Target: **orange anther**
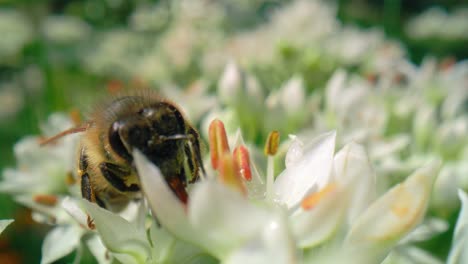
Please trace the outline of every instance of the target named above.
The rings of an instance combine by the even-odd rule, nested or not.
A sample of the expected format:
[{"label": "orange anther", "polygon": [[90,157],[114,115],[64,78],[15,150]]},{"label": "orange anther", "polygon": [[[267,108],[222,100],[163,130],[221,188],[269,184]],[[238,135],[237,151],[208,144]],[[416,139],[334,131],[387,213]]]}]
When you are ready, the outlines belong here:
[{"label": "orange anther", "polygon": [[211,160],[212,166],[214,169],[218,169],[219,165],[219,159],[225,152],[230,153],[226,132],[223,124],[220,120],[216,119],[211,122],[209,129],[209,140]]},{"label": "orange anther", "polygon": [[235,189],[240,191],[241,193],[246,194],[246,189],[241,179],[240,172],[239,174],[239,169],[233,157],[230,153],[226,152],[220,159],[219,168],[220,177],[223,183]]},{"label": "orange anther", "polygon": [[56,196],[47,194],[39,194],[34,196],[34,202],[38,203],[42,205],[49,206],[54,206],[57,204],[58,200],[58,199]]},{"label": "orange anther", "polygon": [[233,153],[234,161],[235,162],[240,174],[245,180],[250,181],[252,177],[250,165],[250,161],[248,149],[245,146],[241,145],[235,148]]}]

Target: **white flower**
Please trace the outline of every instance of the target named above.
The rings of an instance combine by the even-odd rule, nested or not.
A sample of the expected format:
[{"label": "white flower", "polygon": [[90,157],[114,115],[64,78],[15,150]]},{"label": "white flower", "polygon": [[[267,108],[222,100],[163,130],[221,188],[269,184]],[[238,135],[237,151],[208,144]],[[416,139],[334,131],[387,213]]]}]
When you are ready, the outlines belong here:
[{"label": "white flower", "polygon": [[466,33],[468,29],[468,20],[467,15],[468,11],[466,8],[457,10],[452,14],[448,14],[440,8],[430,8],[418,16],[410,20],[406,26],[406,30],[410,38],[418,39],[441,38],[445,40],[449,40],[466,39]]},{"label": "white flower", "polygon": [[45,19],[42,25],[42,30],[44,34],[50,41],[62,44],[63,43],[67,43],[71,44],[77,41],[81,41],[86,38],[89,34],[91,30],[90,26],[83,21],[76,17],[66,16],[50,16]]},{"label": "white flower", "polygon": [[6,10],[0,10],[0,34],[2,37],[0,41],[0,58],[3,58],[11,56],[16,56],[19,51],[25,46],[25,44],[33,38],[33,31],[32,26],[24,16],[24,15],[17,11],[5,9]]},{"label": "white flower", "polygon": [[0,121],[14,116],[23,108],[24,104],[24,99],[20,89],[15,83],[7,82],[0,82]]},{"label": "white flower", "polygon": [[[219,101],[215,96],[208,93],[208,84],[202,80],[198,80],[190,85],[187,89],[183,90],[179,88],[172,86],[164,86],[161,88],[162,92],[166,97],[175,102],[182,108],[183,112],[192,123],[197,123],[211,109],[219,107]],[[196,97],[196,100],[192,99]]]},{"label": "white flower", "polygon": [[[229,263],[250,260],[260,263],[283,263],[283,259],[290,263],[300,262],[301,258],[298,249],[306,250],[325,243],[333,238],[344,241],[343,252],[351,253],[356,250],[368,256],[370,260],[381,261],[403,236],[413,229],[422,219],[426,210],[433,181],[437,171],[437,163],[427,166],[417,171],[403,183],[395,187],[375,201],[375,177],[363,148],[355,144],[349,144],[334,156],[335,142],[335,132],[322,135],[306,144],[293,144],[287,156],[288,165],[285,171],[279,175],[274,184],[273,195],[266,194],[262,200],[258,201],[258,197],[251,201],[241,193],[213,179],[209,179],[196,184],[190,191],[190,199],[187,205],[182,204],[170,190],[159,170],[136,150],[134,154],[143,189],[151,207],[161,225],[177,238],[198,246],[211,255]],[[256,186],[246,185],[250,188],[259,188]]]},{"label": "white flower", "polygon": [[325,93],[326,107],[327,127],[337,128],[347,133],[342,136],[344,142],[353,141],[364,144],[383,133],[387,123],[388,115],[384,108],[384,105],[379,102],[376,96],[371,88],[370,83],[356,76],[348,76],[348,73],[342,69],[338,69],[333,75],[327,83]]},{"label": "white flower", "polygon": [[227,64],[221,77],[218,83],[218,93],[220,98],[224,103],[229,104],[235,104],[238,100],[242,98],[242,91],[244,87],[244,78],[243,74],[235,62],[232,61]]},{"label": "white flower", "polygon": [[458,194],[462,204],[462,209],[460,212],[455,229],[454,234],[453,244],[447,261],[448,264],[460,264],[468,262],[468,251],[466,250],[468,246],[468,226],[467,222],[468,218],[468,197],[466,193],[460,190]]},{"label": "white flower", "polygon": [[[66,183],[67,177],[73,172],[75,152],[77,141],[77,135],[70,135],[53,144],[42,146],[39,145],[39,137],[30,136],[23,139],[14,146],[14,151],[17,163],[17,169],[8,168],[3,171],[3,179],[0,183],[0,191],[19,195],[24,194],[50,194],[63,193],[67,191],[68,187]],[[71,122],[64,114],[54,114],[49,117],[48,123],[41,127],[45,136],[51,136],[73,126]]]}]

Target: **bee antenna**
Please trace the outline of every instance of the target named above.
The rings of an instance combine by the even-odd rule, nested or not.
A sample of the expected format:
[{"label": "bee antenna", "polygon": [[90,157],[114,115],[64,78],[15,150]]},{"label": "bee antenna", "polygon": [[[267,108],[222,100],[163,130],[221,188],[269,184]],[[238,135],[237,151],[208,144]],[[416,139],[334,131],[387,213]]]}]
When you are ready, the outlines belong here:
[{"label": "bee antenna", "polygon": [[40,147],[45,145],[53,142],[67,135],[77,133],[86,131],[89,128],[90,124],[91,123],[87,123],[81,126],[71,128],[61,132],[51,137],[43,139],[42,138],[39,142]]}]

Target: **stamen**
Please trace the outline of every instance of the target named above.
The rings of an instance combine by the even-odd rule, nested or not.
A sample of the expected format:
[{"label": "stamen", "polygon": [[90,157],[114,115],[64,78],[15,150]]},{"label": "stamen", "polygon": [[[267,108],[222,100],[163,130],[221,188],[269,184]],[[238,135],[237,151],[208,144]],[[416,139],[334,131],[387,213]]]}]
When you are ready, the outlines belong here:
[{"label": "stamen", "polygon": [[268,200],[272,200],[273,198],[273,193],[274,171],[274,161],[273,159],[275,154],[276,154],[279,147],[279,140],[280,136],[278,131],[272,131],[269,135],[266,142],[264,150],[265,155],[269,156],[268,157],[267,162],[267,174],[266,199]]},{"label": "stamen", "polygon": [[209,129],[209,140],[211,159],[212,167],[217,170],[219,166],[219,160],[226,152],[229,153],[230,151],[224,124],[220,120],[216,119],[211,122]]},{"label": "stamen", "polygon": [[264,149],[264,154],[270,156],[275,155],[279,147],[279,142],[280,136],[278,131],[272,131],[268,136]]},{"label": "stamen", "polygon": [[39,194],[34,196],[34,202],[35,202],[42,205],[49,206],[51,207],[56,205],[58,201],[58,199],[57,197],[53,195],[43,194]]},{"label": "stamen", "polygon": [[337,187],[335,183],[330,183],[323,188],[319,191],[312,194],[303,199],[301,205],[304,210],[309,210],[314,208],[319,202],[323,197],[336,190],[336,186]]},{"label": "stamen", "polygon": [[239,169],[240,174],[245,180],[250,181],[252,178],[251,170],[250,165],[250,159],[248,150],[245,146],[241,145],[234,149],[233,155],[234,157],[234,161]]},{"label": "stamen", "polygon": [[236,163],[233,157],[230,153],[226,152],[221,158],[219,165],[219,171],[221,180],[227,185],[239,191],[246,196],[247,191],[241,179],[240,173]]}]

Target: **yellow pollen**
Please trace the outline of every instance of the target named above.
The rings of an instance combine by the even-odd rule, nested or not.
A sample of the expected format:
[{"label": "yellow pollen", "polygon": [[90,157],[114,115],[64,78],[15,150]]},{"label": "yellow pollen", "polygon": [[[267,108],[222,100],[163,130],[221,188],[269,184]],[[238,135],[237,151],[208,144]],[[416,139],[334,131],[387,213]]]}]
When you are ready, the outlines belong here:
[{"label": "yellow pollen", "polygon": [[280,136],[279,132],[275,130],[275,131],[270,132],[267,139],[264,149],[264,153],[268,156],[268,155],[272,156],[276,154],[278,150],[279,146],[279,142]]}]

